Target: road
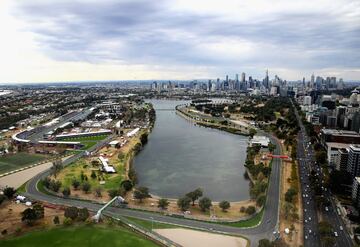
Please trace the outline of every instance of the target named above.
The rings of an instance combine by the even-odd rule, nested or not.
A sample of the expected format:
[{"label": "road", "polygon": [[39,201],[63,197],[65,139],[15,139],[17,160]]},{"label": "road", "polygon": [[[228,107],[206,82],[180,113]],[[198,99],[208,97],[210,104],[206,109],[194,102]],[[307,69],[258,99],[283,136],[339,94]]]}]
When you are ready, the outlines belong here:
[{"label": "road", "polygon": [[311,189],[309,177],[312,170],[316,173],[321,184],[323,183],[323,176],[322,169],[315,161],[314,151],[309,138],[306,133],[306,131],[301,119],[295,107],[294,106],[296,117],[297,117],[300,128],[298,135],[297,157],[299,164],[301,188],[302,193],[304,222],[304,246],[320,246],[320,238],[318,226],[318,213],[322,216],[323,220],[327,221],[331,224],[338,235],[336,238],[336,246],[341,247],[349,247],[353,246],[352,241],[346,230],[345,224],[341,218],[337,213],[335,204],[329,190],[323,187],[323,196],[330,200],[330,206],[323,208],[318,212],[315,200],[315,195],[312,189]]},{"label": "road", "polygon": [[[274,231],[278,231],[279,211],[280,177],[281,160],[276,158],[272,163],[272,168],[264,211],[263,218],[260,224],[255,227],[249,228],[240,228],[208,222],[197,221],[186,219],[167,216],[156,213],[147,212],[115,207],[110,207],[103,212],[108,215],[116,217],[118,215],[135,217],[136,218],[148,220],[152,217],[156,221],[201,229],[207,231],[217,231],[242,236],[246,236],[251,242],[251,246],[258,246],[258,241],[263,238],[274,239]],[[51,195],[45,194],[37,190],[37,182],[49,174],[49,169],[33,177],[27,184],[26,190],[27,188],[26,196],[33,199],[60,205],[81,207],[85,207],[92,211],[96,211],[102,207],[102,204],[80,200],[68,198],[67,199]],[[70,158],[63,163],[65,166],[86,155],[85,151]],[[281,145],[277,139],[270,136],[271,141],[277,146],[273,154],[281,154]],[[97,150],[107,142],[111,137],[110,135],[108,138],[98,143],[87,152],[93,152]]]}]

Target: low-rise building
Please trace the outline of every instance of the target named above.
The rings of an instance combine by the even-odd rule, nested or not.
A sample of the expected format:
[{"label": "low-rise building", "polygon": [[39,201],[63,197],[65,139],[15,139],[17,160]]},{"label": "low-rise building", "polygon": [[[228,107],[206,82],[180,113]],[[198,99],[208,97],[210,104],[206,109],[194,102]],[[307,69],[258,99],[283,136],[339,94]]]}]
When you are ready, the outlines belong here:
[{"label": "low-rise building", "polygon": [[268,146],[270,143],[270,139],[268,137],[264,136],[254,136],[250,141],[250,146],[259,145],[262,147],[268,147]]}]

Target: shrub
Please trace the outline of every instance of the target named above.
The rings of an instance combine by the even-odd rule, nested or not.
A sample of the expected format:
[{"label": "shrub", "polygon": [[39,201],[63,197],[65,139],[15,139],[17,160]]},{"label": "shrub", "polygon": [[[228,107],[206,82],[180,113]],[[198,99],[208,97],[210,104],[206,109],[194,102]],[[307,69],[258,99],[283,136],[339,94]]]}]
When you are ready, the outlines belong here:
[{"label": "shrub", "polygon": [[101,187],[97,187],[96,189],[95,187],[94,193],[95,191],[95,196],[100,197],[102,197],[102,188]]},{"label": "shrub", "polygon": [[246,211],[246,209],[243,205],[240,209],[240,213],[241,211],[242,213]]},{"label": "shrub", "polygon": [[65,226],[69,226],[73,224],[73,220],[70,218],[65,218],[63,222],[63,223]]},{"label": "shrub", "polygon": [[73,179],[75,180],[72,180],[72,185],[75,190],[77,190],[80,185],[80,183],[77,179]]},{"label": "shrub", "polygon": [[70,189],[67,187],[65,187],[62,192],[62,194],[65,196],[63,197],[68,197],[71,193]]},{"label": "shrub", "polygon": [[67,218],[71,218],[69,219],[75,220],[78,216],[79,212],[78,208],[74,207],[69,207],[65,209],[64,216]]},{"label": "shrub", "polygon": [[91,173],[91,178],[93,179],[97,179],[95,178],[97,177],[95,172],[93,169]]},{"label": "shrub", "polygon": [[82,190],[86,193],[88,193],[90,191],[91,187],[91,186],[88,182],[84,182],[82,186]]}]

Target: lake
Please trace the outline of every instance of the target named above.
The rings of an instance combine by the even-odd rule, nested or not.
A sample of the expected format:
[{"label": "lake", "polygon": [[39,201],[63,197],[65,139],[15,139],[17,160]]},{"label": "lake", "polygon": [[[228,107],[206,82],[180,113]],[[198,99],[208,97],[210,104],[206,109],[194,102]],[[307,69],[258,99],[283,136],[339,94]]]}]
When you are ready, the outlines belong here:
[{"label": "lake", "polygon": [[138,178],[139,186],[145,186],[149,188],[151,194],[167,198],[177,198],[199,187],[204,190],[204,194],[214,201],[228,200],[229,201],[237,201],[249,199],[249,181],[244,178],[245,169],[243,165],[246,159],[247,137],[228,133],[219,130],[195,126],[193,122],[187,120],[176,114],[175,106],[180,104],[189,103],[185,101],[165,100],[149,100],[153,104],[156,111],[156,120],[154,128],[149,136],[148,142],[143,149],[135,158],[133,162]]}]

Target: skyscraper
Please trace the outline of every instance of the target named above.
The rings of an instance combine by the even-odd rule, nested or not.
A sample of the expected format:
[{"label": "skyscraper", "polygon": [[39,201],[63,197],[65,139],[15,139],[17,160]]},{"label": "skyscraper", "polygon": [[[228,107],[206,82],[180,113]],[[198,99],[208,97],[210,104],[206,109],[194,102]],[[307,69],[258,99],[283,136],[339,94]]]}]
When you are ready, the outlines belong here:
[{"label": "skyscraper", "polygon": [[268,89],[270,85],[269,86],[269,81],[268,70],[266,70],[266,75],[264,81],[263,85],[264,83],[264,87]]}]

